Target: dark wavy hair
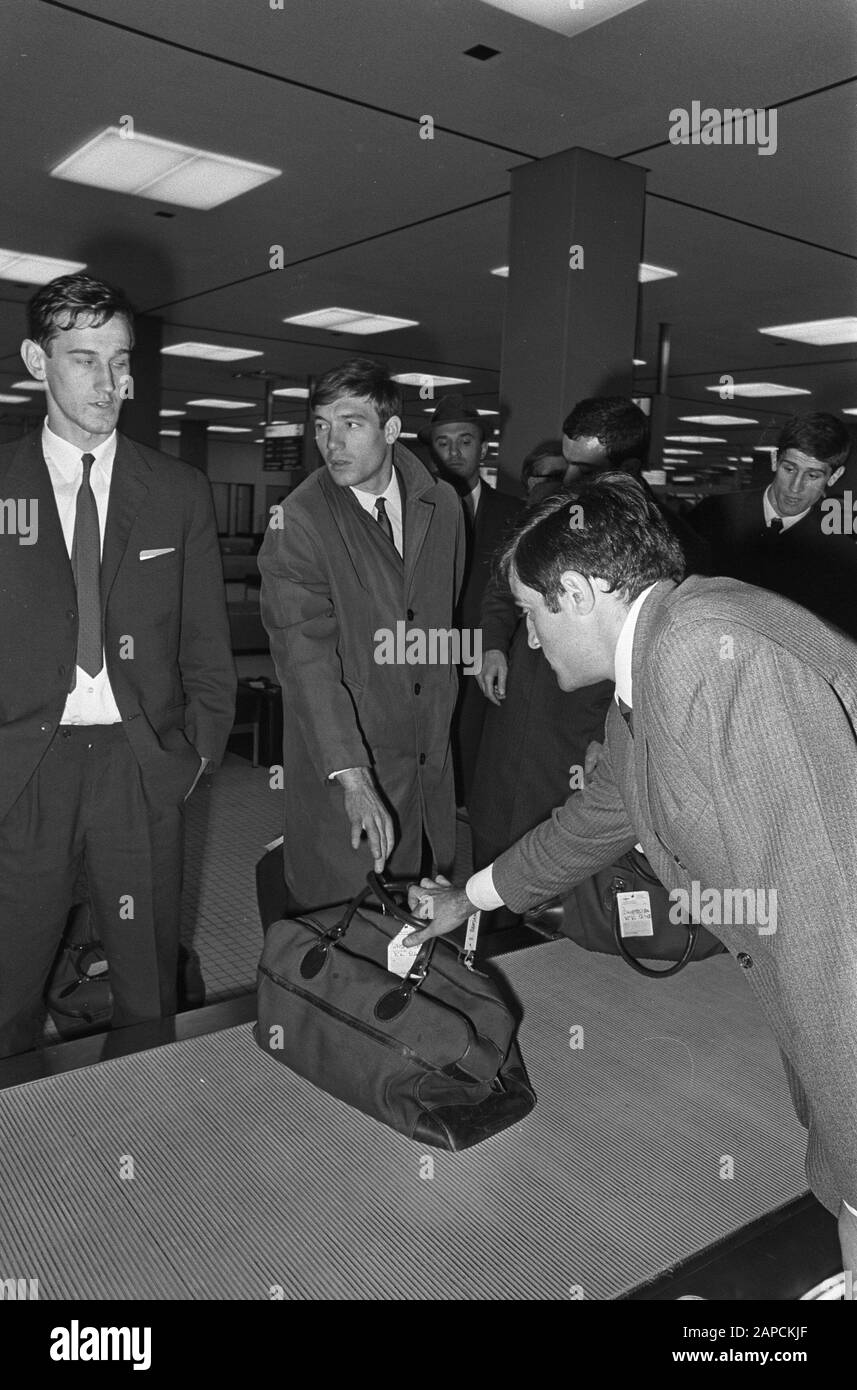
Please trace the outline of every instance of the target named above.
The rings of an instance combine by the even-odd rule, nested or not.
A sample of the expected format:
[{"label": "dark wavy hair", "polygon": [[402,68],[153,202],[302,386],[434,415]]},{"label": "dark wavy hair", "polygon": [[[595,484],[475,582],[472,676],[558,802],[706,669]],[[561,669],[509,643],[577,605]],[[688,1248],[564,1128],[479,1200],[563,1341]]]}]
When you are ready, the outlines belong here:
[{"label": "dark wavy hair", "polygon": [[829,466],[831,473],[845,463],[850,453],[851,439],[845,426],[834,416],[826,413],[819,412],[793,416],[786,422],[777,440],[778,455],[792,447]]},{"label": "dark wavy hair", "polygon": [[609,464],[616,467],[629,460],[645,461],[649,446],[650,432],[649,422],[644,412],[630,400],[622,397],[605,397],[601,398],[587,398],[577,403],[563,423],[563,434],[570,439],[597,438],[604,447]]},{"label": "dark wavy hair", "polygon": [[379,423],[383,427],[392,416],[402,416],[402,394],[397,384],[391,380],[387,368],[373,359],[356,357],[349,359],[326,373],[318,380],[310,398],[310,409],[314,410],[319,406],[328,405],[344,396],[352,396],[371,401],[376,411]]},{"label": "dark wavy hair", "polygon": [[85,317],[93,327],[100,327],[118,314],[127,320],[133,341],[134,310],[122,291],[81,272],[56,278],[39,289],[32,297],[27,306],[28,336],[49,354],[51,342],[62,332],[78,326],[79,320]]},{"label": "dark wavy hair", "polygon": [[497,570],[508,582],[514,572],[519,582],[541,594],[549,611],[558,612],[562,575],[569,570],[606,581],[610,592],[618,592],[630,603],[650,584],[667,578],[680,583],[685,575],[683,552],[664,515],[643,487],[629,473],[604,472],[586,486],[551,496],[531,509],[500,552]]}]

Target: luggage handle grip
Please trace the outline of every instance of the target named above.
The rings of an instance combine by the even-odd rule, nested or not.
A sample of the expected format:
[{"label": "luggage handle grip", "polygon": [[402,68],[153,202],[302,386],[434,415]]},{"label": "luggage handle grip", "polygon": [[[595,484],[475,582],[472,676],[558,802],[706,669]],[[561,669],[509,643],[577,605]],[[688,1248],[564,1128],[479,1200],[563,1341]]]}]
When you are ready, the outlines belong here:
[{"label": "luggage handle grip", "polygon": [[420,930],[426,926],[425,921],[417,918],[398,904],[390,893],[390,889],[398,887],[405,892],[408,884],[398,884],[394,881],[383,881],[377,873],[370,871],[367,875],[367,882],[373,893],[381,903],[383,908],[403,924],[408,925]]}]

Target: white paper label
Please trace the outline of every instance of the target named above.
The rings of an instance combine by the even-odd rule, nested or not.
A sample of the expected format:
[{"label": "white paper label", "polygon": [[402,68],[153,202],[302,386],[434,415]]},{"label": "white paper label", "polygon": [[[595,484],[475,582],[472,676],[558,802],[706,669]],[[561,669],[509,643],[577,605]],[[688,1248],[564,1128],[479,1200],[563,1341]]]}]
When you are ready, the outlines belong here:
[{"label": "white paper label", "polygon": [[473,953],[476,949],[481,918],[481,911],[478,910],[468,917],[464,946],[465,953]]},{"label": "white paper label", "polygon": [[619,915],[620,933],[622,939],[633,937],[652,937],[654,933],[649,894],[646,890],[630,892],[620,892],[616,894]]},{"label": "white paper label", "polygon": [[387,971],[405,979],[410,972],[418,954],[421,949],[421,945],[410,947],[403,946],[404,938],[411,935],[416,928],[407,925],[388,943],[387,954]]}]

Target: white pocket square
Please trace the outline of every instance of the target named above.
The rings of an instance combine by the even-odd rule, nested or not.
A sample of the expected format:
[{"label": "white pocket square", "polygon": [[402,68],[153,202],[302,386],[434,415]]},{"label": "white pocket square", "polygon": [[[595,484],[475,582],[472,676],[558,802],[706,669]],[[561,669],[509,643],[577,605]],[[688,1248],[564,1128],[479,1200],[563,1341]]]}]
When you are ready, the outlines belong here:
[{"label": "white pocket square", "polygon": [[176,547],[166,547],[168,548],[141,550],[139,556],[140,561],[148,560],[165,554],[174,553]]}]

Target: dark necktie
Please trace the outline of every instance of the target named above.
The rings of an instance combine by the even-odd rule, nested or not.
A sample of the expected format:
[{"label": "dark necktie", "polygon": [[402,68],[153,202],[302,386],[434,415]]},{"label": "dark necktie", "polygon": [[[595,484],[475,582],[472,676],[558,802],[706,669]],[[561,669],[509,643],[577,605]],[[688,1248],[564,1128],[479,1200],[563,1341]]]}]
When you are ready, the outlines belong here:
[{"label": "dark necktie", "polygon": [[618,696],[616,698],[620,713],[628,728],[630,734],[633,739],[633,709]]},{"label": "dark necktie", "polygon": [[463,500],[463,505],[465,518],[471,530],[475,523],[475,514],[474,493],[471,491],[464,495]]},{"label": "dark necktie", "polygon": [[784,528],[784,522],[782,518],[778,517],[773,517],[769,525],[768,529],[772,537],[776,537],[780,535]]},{"label": "dark necktie", "polygon": [[375,508],[377,515],[377,520],[382,530],[389,540],[395,546],[393,530],[391,522],[386,510],[386,503],[384,498],[380,497],[376,499]]},{"label": "dark necktie", "polygon": [[76,584],[79,624],[76,664],[92,677],[96,676],[103,667],[103,638],[101,616],[100,573],[100,531],[97,507],[90,480],[91,468],[94,461],[94,454],[86,453],[82,455],[83,474],[76,501],[75,525],[72,549],[72,567]]}]

